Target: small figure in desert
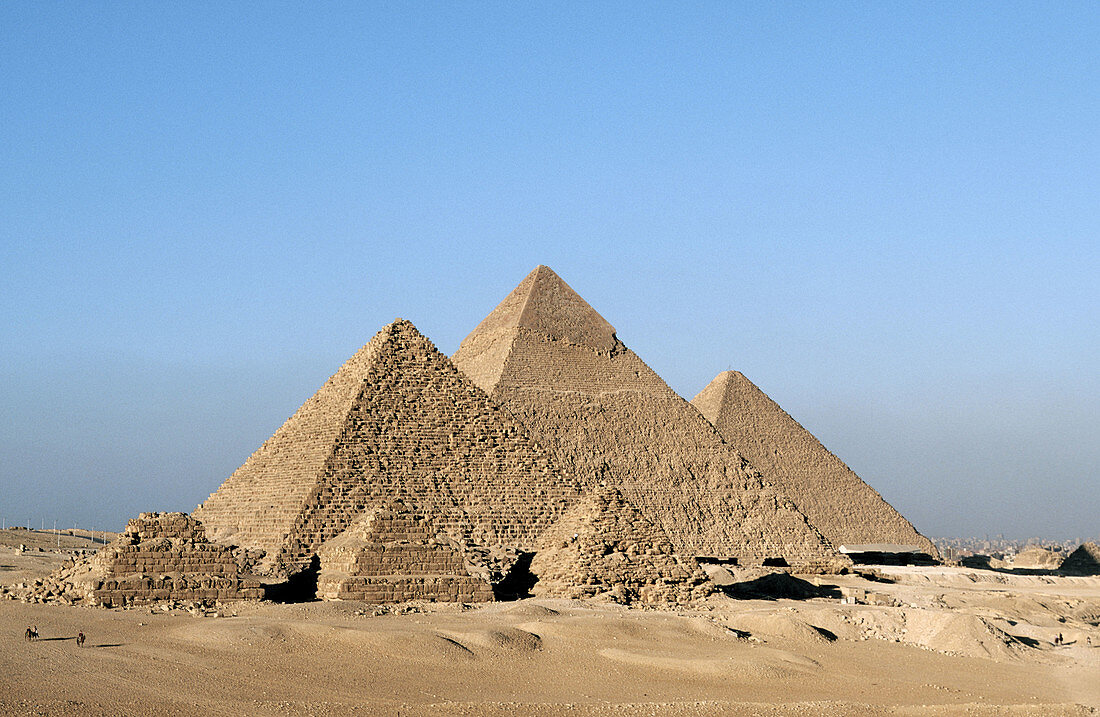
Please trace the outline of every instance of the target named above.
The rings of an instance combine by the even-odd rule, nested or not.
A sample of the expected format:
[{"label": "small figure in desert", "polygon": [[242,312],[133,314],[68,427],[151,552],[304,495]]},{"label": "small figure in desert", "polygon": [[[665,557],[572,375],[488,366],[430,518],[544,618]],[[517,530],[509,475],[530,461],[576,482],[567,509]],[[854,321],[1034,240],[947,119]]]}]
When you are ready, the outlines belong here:
[{"label": "small figure in desert", "polygon": [[26,630],[25,635],[25,641],[29,642],[32,641],[32,630],[29,626]]},{"label": "small figure in desert", "polygon": [[1059,646],[1063,644],[1063,637],[1061,633],[1059,633],[1056,638],[1055,637],[1054,644],[1055,646]]},{"label": "small figure in desert", "polygon": [[81,648],[85,642],[86,638],[82,631],[77,633],[76,642],[78,648]]},{"label": "small figure in desert", "polygon": [[36,641],[39,636],[37,625],[32,628],[27,628],[25,636],[26,641]]}]

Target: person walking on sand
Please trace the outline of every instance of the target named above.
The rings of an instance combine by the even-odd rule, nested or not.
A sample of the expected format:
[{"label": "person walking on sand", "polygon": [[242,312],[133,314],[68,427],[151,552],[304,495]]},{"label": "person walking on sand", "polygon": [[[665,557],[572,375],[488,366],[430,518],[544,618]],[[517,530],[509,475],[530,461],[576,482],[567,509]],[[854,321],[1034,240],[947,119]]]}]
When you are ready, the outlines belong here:
[{"label": "person walking on sand", "polygon": [[84,634],[82,631],[77,633],[76,642],[78,648],[82,647],[86,639]]}]

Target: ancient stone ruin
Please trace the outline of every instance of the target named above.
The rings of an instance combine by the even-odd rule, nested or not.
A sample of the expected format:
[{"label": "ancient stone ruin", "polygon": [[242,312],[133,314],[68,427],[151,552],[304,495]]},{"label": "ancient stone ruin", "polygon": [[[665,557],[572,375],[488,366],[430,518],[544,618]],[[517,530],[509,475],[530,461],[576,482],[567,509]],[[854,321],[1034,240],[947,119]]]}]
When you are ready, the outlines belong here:
[{"label": "ancient stone ruin", "polygon": [[544,535],[529,569],[538,579],[533,590],[535,596],[577,598],[601,597],[623,604],[681,604],[704,598],[715,590],[696,560],[688,556],[677,556],[673,546],[661,529],[649,521],[614,489],[600,489],[581,501]]},{"label": "ancient stone ruin", "polygon": [[823,535],[836,546],[849,545],[916,546],[929,555],[937,555],[933,543],[919,532],[875,491],[778,405],[739,372],[726,371],[721,373],[692,400],[692,404],[743,455],[768,478],[780,486]]},{"label": "ancient stone ruin", "polygon": [[428,517],[412,510],[399,500],[387,502],[356,520],[348,529],[322,546],[319,553],[321,563],[316,596],[327,599],[351,599],[377,603],[396,602],[415,599],[445,602],[484,602],[493,600],[492,586],[485,578],[472,576],[468,571],[461,548],[434,527]]},{"label": "ancient stone ruin", "polygon": [[523,425],[473,384],[410,323],[399,319],[383,329],[350,360],[194,512],[219,541],[266,551],[262,568],[272,574],[289,574],[303,569],[325,544],[388,499],[399,498],[420,514],[431,516],[436,526],[467,550],[485,550],[501,545],[527,550],[580,494],[580,481],[556,467],[549,453],[532,439]]},{"label": "ancient stone ruin", "polygon": [[261,582],[240,575],[236,557],[228,547],[207,542],[202,524],[184,513],[144,513],[128,522],[125,532],[90,557],[61,568],[40,591],[58,594],[67,602],[111,607],[145,604],[160,601],[209,601],[263,598],[264,592]]},{"label": "ancient stone ruin", "polygon": [[615,329],[547,266],[536,267],[463,341],[452,361],[481,388],[521,419],[540,443],[553,449],[556,463],[589,483],[606,482],[663,531],[679,555],[716,557],[745,564],[784,563],[805,568],[834,565],[845,561],[787,497],[746,462],[690,404],[678,395],[616,337]]}]

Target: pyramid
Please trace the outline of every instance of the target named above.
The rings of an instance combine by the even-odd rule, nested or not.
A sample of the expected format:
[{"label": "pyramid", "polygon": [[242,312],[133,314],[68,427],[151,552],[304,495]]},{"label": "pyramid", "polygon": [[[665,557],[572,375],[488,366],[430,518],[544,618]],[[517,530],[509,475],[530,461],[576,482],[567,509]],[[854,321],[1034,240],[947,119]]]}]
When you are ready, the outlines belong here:
[{"label": "pyramid", "polygon": [[575,599],[600,596],[625,604],[637,601],[644,604],[680,604],[707,597],[715,588],[692,557],[678,557],[668,537],[625,501],[615,489],[601,489],[579,502],[542,537],[539,549],[531,563],[530,572],[538,578],[532,591],[538,597],[562,597]]},{"label": "pyramid", "polygon": [[183,513],[143,513],[136,519],[130,520],[124,532],[92,556],[63,567],[53,575],[44,590],[68,597],[67,601],[114,607],[166,600],[206,601],[263,598],[264,591],[259,581],[239,576],[236,559],[228,547],[208,542],[202,523]]},{"label": "pyramid", "polygon": [[1085,542],[1067,556],[1060,566],[1061,572],[1076,575],[1100,575],[1100,545],[1090,542]]},{"label": "pyramid", "polygon": [[399,500],[393,500],[360,517],[344,532],[324,544],[319,552],[318,596],[327,599],[353,599],[377,603],[400,602],[414,599],[447,602],[482,602],[494,600],[490,582],[468,574],[461,550],[435,529],[427,517],[412,510]]},{"label": "pyramid", "polygon": [[914,546],[934,557],[937,553],[932,542],[921,534],[877,492],[820,443],[817,439],[739,372],[727,371],[720,374],[693,399],[692,403],[742,455],[787,493],[799,508],[835,546],[872,544]]},{"label": "pyramid", "polygon": [[467,379],[410,322],[398,319],[383,329],[347,362],[195,511],[217,540],[267,552],[259,569],[272,574],[291,574],[306,566],[323,543],[344,531],[360,516],[390,498],[402,498],[411,509],[433,516],[438,527],[463,545],[530,547],[539,533],[557,517],[578,494],[578,482],[556,469],[549,453],[532,440],[522,425]]},{"label": "pyramid", "polygon": [[837,554],[797,509],[731,448],[708,422],[618,339],[614,328],[548,267],[538,266],[464,340],[452,360],[472,381],[521,419],[540,443],[552,449],[558,465],[589,482],[605,480],[666,533],[679,554],[733,559],[746,564],[785,560],[791,565],[809,566],[832,562]]}]

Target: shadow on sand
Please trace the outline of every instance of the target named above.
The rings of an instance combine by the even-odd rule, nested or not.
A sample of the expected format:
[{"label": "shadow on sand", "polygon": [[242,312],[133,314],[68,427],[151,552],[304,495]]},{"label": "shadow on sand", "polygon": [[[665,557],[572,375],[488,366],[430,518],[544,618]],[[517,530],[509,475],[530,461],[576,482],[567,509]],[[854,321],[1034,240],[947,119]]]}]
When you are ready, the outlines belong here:
[{"label": "shadow on sand", "polygon": [[731,597],[742,599],[791,599],[802,600],[816,598],[830,598],[839,599],[842,595],[840,589],[833,585],[817,585],[785,573],[773,573],[752,580],[721,586],[722,592]]}]

